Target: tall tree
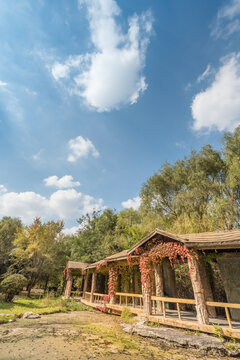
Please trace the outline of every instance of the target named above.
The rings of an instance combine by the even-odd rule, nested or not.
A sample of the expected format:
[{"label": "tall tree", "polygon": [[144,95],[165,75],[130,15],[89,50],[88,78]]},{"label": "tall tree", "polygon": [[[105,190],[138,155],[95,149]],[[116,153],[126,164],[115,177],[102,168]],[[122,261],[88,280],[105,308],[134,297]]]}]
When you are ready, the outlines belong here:
[{"label": "tall tree", "polygon": [[0,221],[0,275],[4,274],[7,270],[7,269],[10,264],[10,260],[11,254],[14,248],[14,240],[17,230],[22,228],[22,224],[20,219],[8,217],[3,217]]},{"label": "tall tree", "polygon": [[46,223],[42,223],[40,219],[36,218],[32,225],[23,228],[18,230],[14,243],[16,247],[14,253],[13,267],[26,277],[28,281],[27,289],[29,297],[31,290],[39,280],[47,279],[52,276],[56,267],[56,262],[58,261],[57,256],[59,249],[59,237],[64,225],[62,221],[50,221]]}]

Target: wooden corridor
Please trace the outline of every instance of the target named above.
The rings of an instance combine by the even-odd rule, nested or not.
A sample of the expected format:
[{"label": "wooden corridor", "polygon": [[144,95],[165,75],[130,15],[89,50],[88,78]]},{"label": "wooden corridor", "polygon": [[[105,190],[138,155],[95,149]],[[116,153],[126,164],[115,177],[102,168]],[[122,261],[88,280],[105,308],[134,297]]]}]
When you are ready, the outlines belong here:
[{"label": "wooden corridor", "polygon": [[[152,296],[152,314],[147,316],[147,319],[152,322],[156,322],[166,326],[175,327],[196,331],[200,331],[213,334],[216,333],[216,324],[224,336],[240,339],[240,321],[232,321],[228,309],[231,308],[240,309],[240,304],[218,303],[217,302],[207,303],[208,306],[221,307],[225,308],[226,318],[221,316],[209,319],[209,325],[198,323],[196,316],[196,312],[192,311],[185,311],[180,309],[180,304],[188,304],[195,305],[195,300],[191,299],[185,299],[161,297]],[[91,301],[91,292],[85,292],[82,297],[80,297],[82,303],[95,308],[105,306],[108,312],[120,315],[124,307],[126,307],[134,314],[144,316],[143,305],[141,301],[143,295],[137,294],[116,293],[116,304],[110,304],[103,300],[107,295],[105,294],[94,293]],[[161,301],[163,306],[163,313],[157,313],[157,301]],[[166,304],[171,303],[176,304],[177,310],[166,309]]]}]

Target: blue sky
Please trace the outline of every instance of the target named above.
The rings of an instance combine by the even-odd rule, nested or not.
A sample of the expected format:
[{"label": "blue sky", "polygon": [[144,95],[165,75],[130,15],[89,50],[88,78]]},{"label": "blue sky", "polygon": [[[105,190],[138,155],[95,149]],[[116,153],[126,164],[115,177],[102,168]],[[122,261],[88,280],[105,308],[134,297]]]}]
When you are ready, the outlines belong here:
[{"label": "blue sky", "polygon": [[0,216],[20,216],[25,223],[30,223],[35,215],[41,216],[44,220],[63,218],[67,229],[76,230],[76,219],[92,209],[138,207],[140,202],[138,197],[141,186],[165,161],[172,162],[209,143],[220,149],[223,131],[232,131],[240,122],[240,0],[203,0],[199,1],[185,0],[129,0],[51,0],[13,0],[9,2],[0,0]]}]

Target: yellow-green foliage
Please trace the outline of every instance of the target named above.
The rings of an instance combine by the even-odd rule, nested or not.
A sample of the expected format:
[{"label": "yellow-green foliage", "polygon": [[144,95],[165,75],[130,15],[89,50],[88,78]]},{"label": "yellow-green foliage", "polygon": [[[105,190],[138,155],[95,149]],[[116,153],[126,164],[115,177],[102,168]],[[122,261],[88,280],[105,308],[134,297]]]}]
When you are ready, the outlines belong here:
[{"label": "yellow-green foliage", "polygon": [[124,307],[121,314],[121,319],[125,321],[126,322],[133,322],[133,315],[134,317],[133,313],[131,313],[127,307]]}]

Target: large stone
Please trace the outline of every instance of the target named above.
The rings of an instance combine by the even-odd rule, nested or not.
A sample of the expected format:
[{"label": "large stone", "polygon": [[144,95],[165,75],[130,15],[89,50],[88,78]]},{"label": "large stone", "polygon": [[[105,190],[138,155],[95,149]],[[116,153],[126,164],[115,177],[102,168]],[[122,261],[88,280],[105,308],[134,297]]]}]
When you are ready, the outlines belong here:
[{"label": "large stone", "polygon": [[36,319],[41,317],[40,315],[32,312],[25,312],[22,317],[24,319]]},{"label": "large stone", "polygon": [[137,333],[139,336],[153,338],[160,341],[177,346],[193,348],[201,350],[205,352],[217,353],[222,355],[226,354],[226,350],[221,340],[215,337],[205,334],[194,335],[196,333],[188,334],[184,330],[179,330],[166,327],[151,327],[144,324],[144,320],[142,320],[137,323],[133,325],[126,324],[122,324],[123,331],[124,331],[130,334]]}]

